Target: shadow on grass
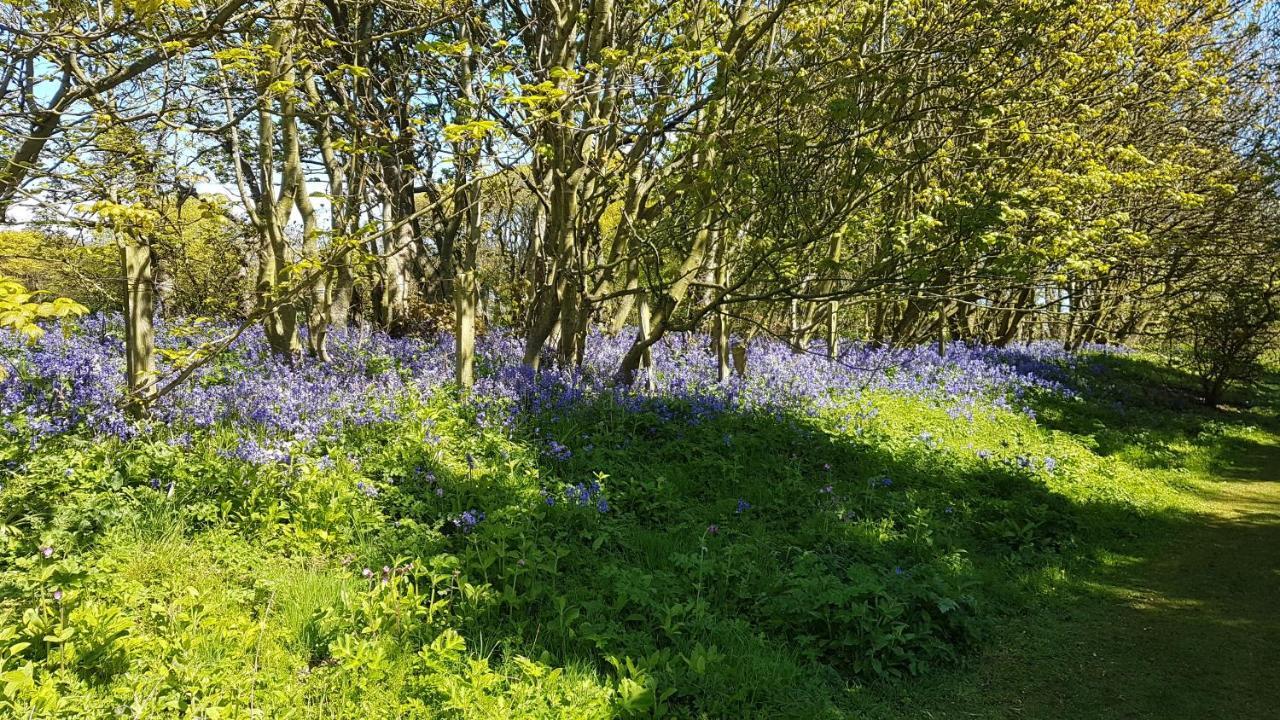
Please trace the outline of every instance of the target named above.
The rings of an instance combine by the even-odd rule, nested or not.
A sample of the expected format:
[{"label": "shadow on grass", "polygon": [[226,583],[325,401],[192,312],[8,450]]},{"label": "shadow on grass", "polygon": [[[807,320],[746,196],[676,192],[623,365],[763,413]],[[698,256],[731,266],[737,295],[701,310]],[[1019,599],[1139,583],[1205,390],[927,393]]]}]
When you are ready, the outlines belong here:
[{"label": "shadow on grass", "polygon": [[1280,483],[1280,446],[1273,442],[1263,442],[1246,438],[1231,437],[1222,439],[1216,446],[1210,459],[1210,468],[1215,475],[1227,480],[1262,481]]},{"label": "shadow on grass", "polygon": [[1258,429],[1273,436],[1280,434],[1280,373],[1270,372],[1253,388],[1236,392],[1228,405],[1212,408],[1199,402],[1194,378],[1188,373],[1170,368],[1148,358],[1119,355],[1096,356],[1077,369],[1067,382],[1076,389],[1081,398],[1066,398],[1045,393],[1032,399],[1041,426],[1070,433],[1087,441],[1100,456],[1119,456],[1138,467],[1165,468],[1185,467],[1191,454],[1206,451],[1210,454],[1208,470],[1243,479],[1262,479],[1271,470],[1265,449],[1255,448],[1256,441],[1239,435]]},{"label": "shadow on grass", "polygon": [[[958,696],[967,697],[981,687],[983,717],[1197,720],[1204,718],[1273,719],[1280,700],[1280,624],[1275,605],[1280,586],[1280,497],[1273,495],[1258,501],[1253,512],[1230,519],[1165,520],[1153,541],[1125,548],[1087,581],[1083,598],[1011,623],[1002,640],[980,657]],[[949,705],[939,708],[940,717],[974,717],[964,708]]]}]

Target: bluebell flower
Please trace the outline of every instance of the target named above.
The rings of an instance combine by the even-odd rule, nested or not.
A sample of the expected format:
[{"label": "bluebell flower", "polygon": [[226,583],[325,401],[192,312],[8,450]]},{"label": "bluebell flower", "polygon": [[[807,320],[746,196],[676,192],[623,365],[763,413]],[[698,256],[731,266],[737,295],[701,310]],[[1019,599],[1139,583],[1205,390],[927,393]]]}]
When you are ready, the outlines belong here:
[{"label": "bluebell flower", "polygon": [[550,440],[546,452],[554,459],[562,461],[568,460],[572,454],[569,448],[555,440]]},{"label": "bluebell flower", "polygon": [[465,533],[469,533],[481,522],[486,518],[484,512],[473,509],[462,512],[453,522]]}]

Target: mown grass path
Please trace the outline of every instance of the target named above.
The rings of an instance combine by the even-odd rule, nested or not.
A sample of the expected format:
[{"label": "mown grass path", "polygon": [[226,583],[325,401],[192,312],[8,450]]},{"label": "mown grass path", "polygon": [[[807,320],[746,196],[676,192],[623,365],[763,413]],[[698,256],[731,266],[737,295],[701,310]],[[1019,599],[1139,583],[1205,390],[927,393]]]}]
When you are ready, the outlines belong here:
[{"label": "mown grass path", "polygon": [[[1184,491],[1195,511],[1169,511],[1134,525],[1131,539],[1101,549],[1097,564],[1076,577],[1062,596],[1023,616],[1009,619],[966,668],[884,699],[887,707],[872,716],[884,718],[1074,720],[1273,720],[1280,717],[1280,415],[1280,383],[1268,383],[1264,404],[1245,413],[1189,412],[1148,416],[1162,440],[1182,439],[1190,452],[1173,463],[1188,481]],[[1191,431],[1206,419],[1227,424],[1236,429],[1207,440]],[[1169,474],[1154,470],[1153,481],[1166,482]]]},{"label": "mown grass path", "polygon": [[[1059,652],[1007,677],[1033,681],[1024,691],[992,678],[999,693],[1009,699],[1010,717],[1143,719],[1280,718],[1280,445],[1261,446],[1240,476],[1222,476],[1206,498],[1212,510],[1195,521],[1175,528],[1163,539],[1143,545],[1135,557],[1112,565],[1091,583],[1100,597],[1052,635],[1045,649]],[[1271,472],[1272,478],[1256,479],[1262,472]]]}]

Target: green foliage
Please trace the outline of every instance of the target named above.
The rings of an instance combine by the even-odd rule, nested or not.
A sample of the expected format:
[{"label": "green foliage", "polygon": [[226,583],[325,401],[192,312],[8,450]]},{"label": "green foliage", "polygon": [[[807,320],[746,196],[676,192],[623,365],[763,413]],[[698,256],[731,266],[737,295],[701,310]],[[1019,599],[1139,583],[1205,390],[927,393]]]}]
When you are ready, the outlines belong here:
[{"label": "green foliage", "polygon": [[1265,368],[1261,361],[1262,355],[1280,339],[1280,288],[1253,278],[1241,277],[1200,293],[1181,319],[1187,335],[1177,347],[1177,357],[1199,380],[1202,397],[1207,404],[1214,405],[1222,401],[1227,390],[1234,386],[1249,386],[1262,377]]},{"label": "green foliage", "polygon": [[48,320],[80,316],[88,312],[87,308],[67,298],[55,298],[48,300],[41,299],[41,293],[29,291],[18,282],[8,278],[0,277],[0,328],[17,332],[33,341],[45,333],[38,323],[39,320]]}]

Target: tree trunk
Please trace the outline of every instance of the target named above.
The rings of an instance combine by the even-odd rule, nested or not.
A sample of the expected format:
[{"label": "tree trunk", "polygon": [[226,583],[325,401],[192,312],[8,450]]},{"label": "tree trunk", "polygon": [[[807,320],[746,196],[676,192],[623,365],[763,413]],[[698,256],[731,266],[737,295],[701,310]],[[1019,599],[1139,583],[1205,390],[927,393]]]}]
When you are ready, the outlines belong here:
[{"label": "tree trunk", "polygon": [[328,325],[341,328],[348,326],[351,322],[351,311],[353,306],[354,278],[349,262],[344,257],[336,268],[330,292]]},{"label": "tree trunk", "polygon": [[[717,380],[722,383],[726,382],[730,376],[730,349],[729,318],[723,307],[717,307],[715,314],[713,343],[717,360]],[[727,236],[720,238],[716,250],[716,265],[714,273],[715,284],[722,289],[728,286],[729,276],[727,262],[727,244],[728,240]]]},{"label": "tree trunk", "polygon": [[611,335],[616,335],[624,329],[636,302],[636,291],[638,287],[639,264],[635,260],[627,263],[624,288],[631,293],[619,298],[606,325],[607,332]]},{"label": "tree trunk", "polygon": [[474,270],[467,270],[456,276],[452,284],[455,315],[454,329],[455,335],[455,380],[461,389],[468,390],[474,386],[475,327],[478,301],[478,285]]},{"label": "tree trunk", "polygon": [[829,359],[833,360],[837,358],[839,353],[838,321],[839,305],[839,301],[831,300],[828,305],[827,349]]},{"label": "tree trunk", "polygon": [[156,380],[156,374],[153,321],[154,315],[154,287],[152,251],[148,242],[124,235],[118,240],[123,274],[126,283],[125,294],[126,381],[128,395],[127,412],[134,417],[144,417],[148,411],[146,397]]},{"label": "tree trunk", "polygon": [[1007,313],[1004,327],[996,339],[995,344],[1001,347],[1008,345],[1016,339],[1023,320],[1028,312],[1034,288],[1028,285],[1020,291],[1014,301],[1013,306]]},{"label": "tree trunk", "polygon": [[[653,369],[651,352],[649,346],[645,346],[640,356],[640,367],[642,371],[645,390],[652,392],[656,387]],[[651,331],[651,313],[647,296],[643,296],[639,299],[638,306],[639,326],[638,330],[639,338],[643,339],[648,337]]]}]

